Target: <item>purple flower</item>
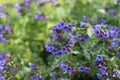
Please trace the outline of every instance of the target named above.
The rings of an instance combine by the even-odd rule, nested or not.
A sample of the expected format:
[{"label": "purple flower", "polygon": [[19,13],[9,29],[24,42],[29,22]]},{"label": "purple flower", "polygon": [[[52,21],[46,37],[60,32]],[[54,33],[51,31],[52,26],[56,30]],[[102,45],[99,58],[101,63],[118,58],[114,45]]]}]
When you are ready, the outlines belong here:
[{"label": "purple flower", "polygon": [[0,66],[0,72],[1,74],[4,70],[4,67],[2,66]]},{"label": "purple flower", "polygon": [[0,30],[3,30],[3,25],[0,25]]},{"label": "purple flower", "polygon": [[4,8],[4,6],[2,5],[0,5],[0,10],[3,10]]},{"label": "purple flower", "polygon": [[34,16],[35,21],[36,20],[40,20],[39,19],[40,14],[36,13]]},{"label": "purple flower", "polygon": [[57,0],[52,0],[52,4],[54,4],[54,6],[57,2]]},{"label": "purple flower", "polygon": [[88,73],[90,73],[91,70],[90,67],[86,67],[86,68],[85,72]]},{"label": "purple flower", "polygon": [[80,22],[80,27],[84,27],[85,26],[85,22]]},{"label": "purple flower", "polygon": [[72,40],[72,36],[70,35],[68,35],[67,38],[68,40]]},{"label": "purple flower", "polygon": [[32,63],[29,63],[29,67],[34,70],[37,70],[38,68],[39,67]]},{"label": "purple flower", "polygon": [[68,26],[64,26],[63,25],[62,30],[66,32],[67,31],[69,30]]},{"label": "purple flower", "polygon": [[0,60],[4,59],[5,56],[3,52],[0,52]]},{"label": "purple flower", "polygon": [[30,9],[30,5],[26,5],[26,11],[29,11]]},{"label": "purple flower", "polygon": [[66,70],[68,66],[64,64],[60,64],[59,66],[62,70]]},{"label": "purple flower", "polygon": [[61,56],[62,54],[63,53],[59,51],[57,52],[56,53],[57,56]]},{"label": "purple flower", "polygon": [[115,12],[116,13],[114,9],[110,9],[109,14],[111,16],[115,16]]},{"label": "purple flower", "polygon": [[99,54],[96,58],[97,61],[103,61],[103,57],[100,55]]},{"label": "purple flower", "polygon": [[50,0],[45,0],[46,3],[50,2]]},{"label": "purple flower", "polygon": [[62,24],[58,23],[57,22],[56,29],[60,30],[61,29],[61,25]]},{"label": "purple flower", "polygon": [[79,68],[79,72],[85,72],[86,70],[86,68],[82,66]]},{"label": "purple flower", "polygon": [[89,22],[87,21],[89,20],[87,16],[83,15],[82,17],[85,22]]},{"label": "purple flower", "polygon": [[26,4],[29,4],[31,0],[24,0],[25,5]]},{"label": "purple flower", "polygon": [[116,78],[116,74],[114,74],[113,73],[112,78]]},{"label": "purple flower", "polygon": [[31,79],[34,80],[43,80],[43,78],[37,74],[35,74],[31,76]]},{"label": "purple flower", "polygon": [[117,4],[120,8],[120,0],[118,0],[117,3]]},{"label": "purple flower", "polygon": [[102,18],[103,19],[100,19],[98,20],[98,24],[105,24],[106,22],[106,20]]},{"label": "purple flower", "polygon": [[71,39],[69,42],[69,46],[74,46],[74,43]]},{"label": "purple flower", "polygon": [[71,48],[67,48],[66,51],[68,54],[71,54],[72,52]]},{"label": "purple flower", "polygon": [[118,71],[117,76],[119,79],[120,77],[120,71]]},{"label": "purple flower", "polygon": [[57,40],[57,37],[55,36],[53,36],[52,40],[55,41]]},{"label": "purple flower", "polygon": [[69,73],[72,73],[72,69],[73,68],[69,67],[65,70]]},{"label": "purple flower", "polygon": [[94,25],[93,28],[96,30],[100,30],[101,29],[101,25],[97,24],[98,25]]},{"label": "purple flower", "polygon": [[71,25],[73,24],[69,24],[67,25],[69,29],[70,30],[71,30],[73,26]]},{"label": "purple flower", "polygon": [[22,10],[23,10],[21,5],[17,3],[16,6],[17,12],[22,12]]},{"label": "purple flower", "polygon": [[119,51],[116,55],[120,58],[120,53]]},{"label": "purple flower", "polygon": [[102,75],[99,73],[97,73],[97,78],[100,79],[102,78]]},{"label": "purple flower", "polygon": [[115,41],[111,41],[110,46],[113,47],[116,45]]},{"label": "purple flower", "polygon": [[0,17],[4,16],[5,15],[4,12],[0,12]]},{"label": "purple flower", "polygon": [[110,31],[109,33],[111,37],[117,37],[118,36],[118,32],[114,31]]},{"label": "purple flower", "polygon": [[53,79],[54,80],[56,80],[56,75],[53,70],[49,71],[51,72]]},{"label": "purple flower", "polygon": [[104,32],[104,38],[109,38],[109,32]]},{"label": "purple flower", "polygon": [[0,75],[0,80],[5,80],[5,79],[3,75]]},{"label": "purple flower", "polygon": [[84,41],[85,40],[89,39],[89,35],[87,33],[84,37]]},{"label": "purple flower", "polygon": [[107,72],[106,71],[106,67],[101,66],[103,67],[99,68],[99,70],[103,73]]},{"label": "purple flower", "polygon": [[112,26],[111,31],[116,31],[118,28],[116,26]]},{"label": "purple flower", "polygon": [[42,4],[41,0],[37,0],[36,5],[39,6]]},{"label": "purple flower", "polygon": [[0,66],[5,66],[7,62],[7,60],[3,59],[4,60],[0,60]]},{"label": "purple flower", "polygon": [[66,53],[67,49],[65,47],[61,47],[61,50],[59,50],[63,53]]}]

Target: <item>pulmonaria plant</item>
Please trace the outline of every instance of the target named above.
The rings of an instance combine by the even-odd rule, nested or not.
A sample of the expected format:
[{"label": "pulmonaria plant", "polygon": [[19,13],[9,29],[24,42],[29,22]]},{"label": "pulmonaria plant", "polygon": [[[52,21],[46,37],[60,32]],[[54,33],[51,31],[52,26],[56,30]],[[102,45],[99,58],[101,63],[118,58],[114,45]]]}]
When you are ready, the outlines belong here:
[{"label": "pulmonaria plant", "polygon": [[[88,18],[85,16],[83,16],[83,21],[79,21],[81,22],[78,24],[73,23],[65,24],[65,21],[62,21],[58,23],[53,27],[52,26],[52,31],[53,35],[49,41],[49,44],[45,45],[46,50],[54,55],[58,56],[59,58],[63,58],[63,60],[62,60],[65,64],[59,64],[58,68],[62,69],[63,71],[72,75],[73,71],[75,71],[75,75],[79,74],[80,73],[91,73],[98,78],[97,79],[103,80],[101,79],[114,78],[120,78],[119,75],[119,67],[117,63],[114,63],[114,66],[113,64],[111,68],[110,64],[111,60],[117,61],[118,60],[113,58],[115,57],[119,58],[120,56],[120,46],[119,48],[120,42],[120,37],[119,39],[120,30],[117,26],[113,26],[109,24],[108,25],[106,20],[102,18],[99,21],[98,19],[98,24],[93,25],[93,26],[88,23]],[[78,61],[78,65],[74,66],[71,67],[67,65],[66,62],[68,62],[73,65],[69,57],[74,57],[75,54],[77,59],[77,57],[81,57],[77,60],[83,61],[81,62]],[[88,56],[89,53],[90,59],[89,59],[85,59],[88,61],[84,61],[83,58],[85,57],[87,58]],[[112,72],[110,71],[115,69],[117,71]],[[97,71],[96,73],[92,73],[92,71]],[[64,59],[65,58],[67,58],[68,59],[64,61]],[[114,54],[114,57],[110,57],[110,55],[113,56]],[[65,56],[64,54],[69,54]],[[95,70],[93,70],[93,68],[94,66]],[[93,41],[93,43],[91,42],[89,41]],[[95,55],[96,57],[95,59],[94,57]],[[92,74],[88,74],[86,75],[90,75]],[[103,49],[103,50],[101,49],[102,47]],[[79,24],[79,28],[78,26]],[[64,56],[64,58],[62,57]],[[94,60],[92,59],[94,58]],[[92,66],[91,64],[92,62]],[[75,70],[74,68],[75,66]],[[77,62],[76,63],[77,65]]]}]

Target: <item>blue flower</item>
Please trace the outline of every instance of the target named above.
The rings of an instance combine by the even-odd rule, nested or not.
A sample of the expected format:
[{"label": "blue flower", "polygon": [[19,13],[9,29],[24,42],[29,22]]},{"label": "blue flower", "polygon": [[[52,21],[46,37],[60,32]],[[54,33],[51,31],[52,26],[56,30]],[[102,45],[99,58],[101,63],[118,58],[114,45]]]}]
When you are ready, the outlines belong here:
[{"label": "blue flower", "polygon": [[113,47],[116,45],[115,41],[111,41],[110,46]]},{"label": "blue flower", "polygon": [[4,70],[4,67],[2,66],[0,66],[0,72],[1,74]]},{"label": "blue flower", "polygon": [[22,12],[22,10],[23,10],[21,5],[17,3],[16,5],[17,11],[18,12]]},{"label": "blue flower", "polygon": [[102,18],[103,19],[100,19],[98,20],[98,24],[105,24],[106,22],[106,20]]},{"label": "blue flower", "polygon": [[116,55],[119,57],[120,57],[120,53],[119,51]]},{"label": "blue flower", "polygon": [[118,0],[117,3],[117,4],[120,8],[120,0]]},{"label": "blue flower", "polygon": [[71,25],[73,24],[69,24],[67,25],[69,29],[70,30],[71,30],[73,26]]},{"label": "blue flower", "polygon": [[57,40],[57,37],[55,36],[53,36],[52,40],[55,41]]},{"label": "blue flower", "polygon": [[65,47],[61,47],[61,50],[59,50],[63,53],[66,53],[67,49]]},{"label": "blue flower", "polygon": [[87,16],[83,15],[82,17],[85,22],[89,22],[87,21],[89,20]]},{"label": "blue flower", "polygon": [[86,68],[82,66],[79,68],[79,72],[85,72],[86,70]]},{"label": "blue flower", "polygon": [[110,9],[109,14],[111,16],[115,16],[115,10],[114,9]]},{"label": "blue flower", "polygon": [[70,35],[68,35],[67,38],[68,40],[72,40],[72,36]]},{"label": "blue flower", "polygon": [[37,0],[36,5],[39,6],[42,4],[41,0]]},{"label": "blue flower", "polygon": [[0,60],[0,66],[5,66],[7,62],[7,60],[3,59],[4,60]]},{"label": "blue flower", "polygon": [[69,73],[72,73],[72,69],[73,68],[69,67],[65,70]]},{"label": "blue flower", "polygon": [[0,74],[0,80],[5,80],[4,76]]},{"label": "blue flower", "polygon": [[39,67],[32,63],[29,63],[29,67],[34,70],[37,70],[38,68]]},{"label": "blue flower", "polygon": [[4,16],[4,12],[0,12],[0,17],[3,17]]},{"label": "blue flower", "polygon": [[66,32],[67,31],[69,30],[68,26],[64,26],[63,25],[62,30]]},{"label": "blue flower", "polygon": [[0,60],[4,59],[4,57],[5,57],[3,52],[0,52]]},{"label": "blue flower", "polygon": [[67,48],[66,51],[68,54],[71,54],[72,52],[71,48]]},{"label": "blue flower", "polygon": [[26,4],[29,4],[31,0],[24,0],[25,5]]},{"label": "blue flower", "polygon": [[92,27],[96,30],[100,30],[101,29],[101,25],[99,24],[95,25]]},{"label": "blue flower", "polygon": [[109,32],[104,32],[104,38],[109,38]]},{"label": "blue flower", "polygon": [[4,8],[4,6],[2,5],[0,5],[0,10],[3,10]]},{"label": "blue flower", "polygon": [[106,67],[101,66],[103,67],[99,68],[99,70],[103,73],[107,72],[106,71]]},{"label": "blue flower", "polygon": [[63,53],[59,51],[57,52],[56,53],[57,56],[61,56],[62,54]]},{"label": "blue flower", "polygon": [[68,66],[64,64],[60,64],[59,66],[62,70],[66,70]]},{"label": "blue flower", "polygon": [[35,74],[31,76],[31,79],[34,80],[43,80],[43,78],[37,74]]},{"label": "blue flower", "polygon": [[89,35],[87,33],[84,37],[84,41],[85,40],[89,39]]},{"label": "blue flower", "polygon": [[85,72],[88,73],[90,73],[91,70],[90,67],[86,67],[86,68]]},{"label": "blue flower", "polygon": [[69,42],[69,46],[74,46],[74,43],[71,39]]},{"label": "blue flower", "polygon": [[117,73],[117,77],[120,78],[120,71]]},{"label": "blue flower", "polygon": [[59,29],[57,30],[61,29],[61,24],[59,22],[56,26],[56,29]]},{"label": "blue flower", "polygon": [[80,27],[84,27],[85,26],[85,22],[80,22]]},{"label": "blue flower", "polygon": [[97,55],[96,60],[99,61],[103,61],[103,57],[101,55]]},{"label": "blue flower", "polygon": [[3,30],[3,25],[0,25],[0,30]]},{"label": "blue flower", "polygon": [[35,15],[34,13],[34,18],[35,20],[39,20],[39,18],[40,14],[36,13]]},{"label": "blue flower", "polygon": [[102,75],[99,73],[97,73],[97,78],[100,79],[102,78]]}]

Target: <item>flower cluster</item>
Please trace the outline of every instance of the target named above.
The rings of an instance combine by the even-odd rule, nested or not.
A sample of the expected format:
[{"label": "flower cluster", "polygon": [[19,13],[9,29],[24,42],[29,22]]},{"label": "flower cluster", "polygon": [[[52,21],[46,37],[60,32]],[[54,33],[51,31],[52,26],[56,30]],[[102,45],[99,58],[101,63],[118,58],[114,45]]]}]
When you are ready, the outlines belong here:
[{"label": "flower cluster", "polygon": [[90,67],[86,67],[82,66],[79,68],[79,72],[81,72],[90,73],[91,69]]},{"label": "flower cluster", "polygon": [[5,71],[7,67],[7,63],[8,63],[10,58],[10,54],[5,54],[2,52],[0,52],[0,74],[1,72],[0,77],[1,80],[5,80],[4,76],[1,74],[4,74],[4,70]]},{"label": "flower cluster", "polygon": [[[43,78],[41,76],[36,73],[34,73],[33,75],[32,73],[31,80],[43,80]],[[29,67],[33,70],[36,70],[34,71],[38,70],[38,66],[32,63],[29,63]]]},{"label": "flower cluster", "polygon": [[41,14],[36,13],[35,15],[34,13],[34,19],[37,20],[47,20],[48,18],[48,16],[45,16]]},{"label": "flower cluster", "polygon": [[63,64],[59,64],[59,68],[60,68],[64,71],[68,73],[70,73],[75,74],[76,72],[73,68],[68,66],[69,65]]},{"label": "flower cluster", "polygon": [[46,50],[49,52],[50,52],[55,55],[60,56],[64,53],[71,54],[72,54],[72,48],[76,42],[84,42],[89,39],[89,38],[88,34],[82,35],[81,35],[76,31],[73,29],[73,24],[70,23],[67,25],[66,26],[64,21],[62,21],[55,25],[52,29],[53,35],[52,39],[53,43],[54,44],[45,45]]},{"label": "flower cluster", "polygon": [[[93,27],[96,35],[100,38],[113,38],[118,36],[119,32],[119,28],[115,27],[117,26],[112,26],[112,27],[109,25],[106,26],[101,24],[96,24],[98,25],[94,25]],[[111,28],[110,29],[110,27],[111,27]]]}]

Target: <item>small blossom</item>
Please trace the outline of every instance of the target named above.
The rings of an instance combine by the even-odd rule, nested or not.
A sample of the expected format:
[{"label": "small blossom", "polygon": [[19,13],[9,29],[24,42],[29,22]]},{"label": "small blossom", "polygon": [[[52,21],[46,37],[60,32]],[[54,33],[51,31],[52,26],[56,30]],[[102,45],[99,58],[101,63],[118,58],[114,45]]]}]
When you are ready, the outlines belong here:
[{"label": "small blossom", "polygon": [[102,78],[102,75],[99,73],[97,73],[97,78],[100,79]]},{"label": "small blossom", "polygon": [[31,63],[29,63],[29,67],[34,70],[37,70],[38,68],[35,64]]}]

